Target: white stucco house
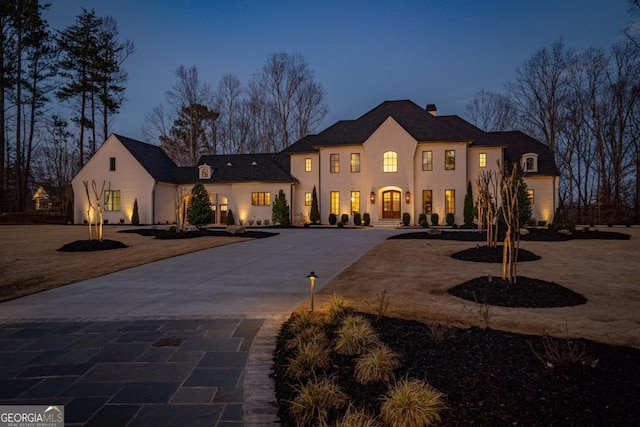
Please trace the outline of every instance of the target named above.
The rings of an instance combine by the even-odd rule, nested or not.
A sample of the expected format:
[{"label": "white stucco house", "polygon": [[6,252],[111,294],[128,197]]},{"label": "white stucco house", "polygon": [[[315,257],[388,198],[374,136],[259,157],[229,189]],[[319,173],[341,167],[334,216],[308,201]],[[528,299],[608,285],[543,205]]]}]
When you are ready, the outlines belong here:
[{"label": "white stucco house", "polygon": [[76,224],[87,220],[87,198],[83,182],[95,180],[100,190],[103,181],[108,197],[104,217],[109,223],[130,222],[135,199],[138,203],[140,222],[145,224],[174,223],[181,194],[189,193],[195,183],[202,182],[210,195],[214,211],[214,224],[225,224],[227,210],[233,210],[235,218],[242,221],[271,219],[271,204],[280,189],[286,193],[294,225],[308,222],[313,188],[317,190],[321,222],[326,223],[330,213],[340,214],[369,213],[372,224],[397,224],[403,213],[408,211],[414,224],[420,213],[438,213],[443,222],[447,213],[453,213],[457,224],[463,223],[463,205],[468,181],[473,184],[481,171],[495,169],[501,164],[520,163],[530,194],[533,218],[550,222],[558,202],[559,173],[547,146],[520,132],[485,132],[457,116],[438,116],[434,104],[423,108],[408,100],[384,102],[355,120],[339,121],[318,134],[306,136],[278,154],[204,155],[194,167],[178,167],[160,147],[112,134],[72,181],[74,193],[74,217]]}]

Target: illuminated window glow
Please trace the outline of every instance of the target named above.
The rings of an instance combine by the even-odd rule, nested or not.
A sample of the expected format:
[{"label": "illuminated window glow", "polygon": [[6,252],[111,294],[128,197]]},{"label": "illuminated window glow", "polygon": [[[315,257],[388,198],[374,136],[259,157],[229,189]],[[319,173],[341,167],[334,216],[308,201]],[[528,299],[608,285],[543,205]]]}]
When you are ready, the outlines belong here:
[{"label": "illuminated window glow", "polygon": [[340,171],[340,155],[338,154],[331,154],[330,157],[330,173],[339,173]]},{"label": "illuminated window glow", "polygon": [[271,205],[270,195],[270,192],[253,192],[251,193],[252,197],[252,205],[257,206]]},{"label": "illuminated window glow", "polygon": [[422,170],[425,171],[432,171],[433,169],[433,155],[432,151],[423,151],[422,154]]},{"label": "illuminated window glow", "polygon": [[445,214],[449,214],[450,213],[455,214],[455,190],[451,189],[447,190],[445,190]]},{"label": "illuminated window glow", "polygon": [[331,191],[330,194],[330,213],[332,213],[338,215],[340,214],[340,192],[336,191]]},{"label": "illuminated window glow", "polygon": [[383,172],[388,173],[393,173],[397,172],[398,168],[398,163],[397,152],[393,151],[387,151],[383,153]]},{"label": "illuminated window glow", "polygon": [[120,190],[107,190],[104,195],[104,199],[105,203],[104,207],[105,211],[121,211],[121,195]]},{"label": "illuminated window glow", "polygon": [[445,150],[445,170],[455,170],[455,150]]}]

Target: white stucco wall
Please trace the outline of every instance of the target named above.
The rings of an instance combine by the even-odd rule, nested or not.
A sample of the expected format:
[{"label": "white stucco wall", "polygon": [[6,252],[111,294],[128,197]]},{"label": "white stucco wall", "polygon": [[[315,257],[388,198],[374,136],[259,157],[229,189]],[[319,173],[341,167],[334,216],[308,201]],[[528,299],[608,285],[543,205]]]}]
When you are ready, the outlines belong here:
[{"label": "white stucco wall", "polygon": [[[103,217],[110,223],[117,223],[123,218],[127,224],[131,222],[131,217],[133,210],[134,201],[137,197],[140,222],[146,224],[152,223],[153,202],[152,195],[155,181],[120,142],[113,134],[105,142],[72,180],[72,185],[74,193],[74,223],[83,223],[87,218],[87,212],[88,202],[83,181],[89,181],[89,193],[94,204],[95,198],[91,183],[94,179],[99,192],[104,181],[106,190],[120,190],[121,200],[119,211],[105,211]],[[116,157],[116,171],[110,171],[110,157]]]},{"label": "white stucco wall", "polygon": [[[558,178],[555,177],[543,176],[534,177],[525,175],[524,179],[527,185],[528,189],[534,190],[534,198],[532,206],[532,217],[539,221],[547,221],[549,224],[553,219],[555,209],[558,205],[558,200],[553,198],[557,193],[557,186]],[[554,182],[557,184],[554,192]]]},{"label": "white stucco wall", "polygon": [[[320,192],[319,183],[320,165],[318,153],[301,153],[290,155],[291,175],[300,181],[294,186],[292,200],[288,199],[292,212],[294,224],[303,224],[309,221],[309,217],[311,206],[305,206],[305,193],[312,193],[314,185],[319,196]],[[305,172],[305,159],[311,159],[311,172]]]}]

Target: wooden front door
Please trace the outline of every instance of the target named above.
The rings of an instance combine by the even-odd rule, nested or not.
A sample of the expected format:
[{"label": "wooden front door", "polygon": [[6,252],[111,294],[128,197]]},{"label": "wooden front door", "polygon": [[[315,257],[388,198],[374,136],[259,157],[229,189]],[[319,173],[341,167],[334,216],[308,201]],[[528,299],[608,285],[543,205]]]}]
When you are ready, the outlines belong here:
[{"label": "wooden front door", "polygon": [[401,192],[393,190],[389,190],[382,193],[382,205],[383,203],[382,218],[385,219],[400,219],[401,215],[400,209],[401,203]]}]

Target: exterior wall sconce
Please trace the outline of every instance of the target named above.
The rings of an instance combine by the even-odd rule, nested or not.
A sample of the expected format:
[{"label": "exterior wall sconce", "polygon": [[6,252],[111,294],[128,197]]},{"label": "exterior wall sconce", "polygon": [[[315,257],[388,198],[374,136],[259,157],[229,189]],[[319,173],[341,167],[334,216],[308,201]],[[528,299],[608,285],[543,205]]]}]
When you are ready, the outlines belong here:
[{"label": "exterior wall sconce", "polygon": [[314,271],[311,271],[309,275],[305,276],[310,279],[310,296],[311,294],[310,311],[313,312],[314,310],[314,296],[315,284],[315,280],[318,276],[315,275]]},{"label": "exterior wall sconce", "polygon": [[411,195],[409,191],[408,190],[405,194],[405,200],[406,204],[409,204],[411,199]]},{"label": "exterior wall sconce", "polygon": [[375,193],[372,191],[370,194],[370,203],[373,204],[375,203]]}]

